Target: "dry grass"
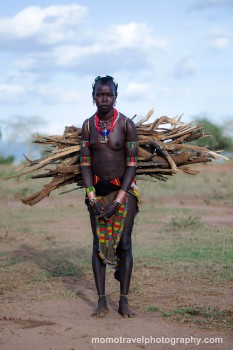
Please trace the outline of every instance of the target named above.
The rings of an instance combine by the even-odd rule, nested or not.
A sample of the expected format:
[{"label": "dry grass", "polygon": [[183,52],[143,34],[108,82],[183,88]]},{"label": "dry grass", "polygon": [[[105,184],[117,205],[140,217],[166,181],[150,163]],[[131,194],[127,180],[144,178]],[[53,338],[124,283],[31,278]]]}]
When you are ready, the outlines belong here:
[{"label": "dry grass", "polygon": [[[212,215],[216,220],[216,212],[211,211],[215,206],[220,208],[224,207],[232,209],[231,182],[231,171],[233,166],[228,168],[224,165],[216,170],[211,165],[202,167],[201,174],[195,176],[177,175],[169,179],[168,183],[146,181],[139,183],[142,193],[141,213],[137,216],[133,235],[134,247],[134,270],[131,287],[131,302],[133,307],[142,312],[160,312],[180,322],[195,322],[201,325],[216,328],[232,328],[231,296],[233,249],[233,240],[232,227],[219,225],[211,226],[205,222],[205,216]],[[1,273],[0,292],[3,304],[7,302],[9,295],[14,296],[14,292],[29,293],[31,299],[79,298],[86,299],[85,289],[77,289],[77,281],[88,281],[90,288],[94,288],[91,267],[91,250],[92,238],[88,215],[83,201],[85,193],[81,190],[60,196],[54,193],[35,207],[24,206],[19,201],[19,197],[33,193],[45,180],[0,181],[1,198],[0,229],[0,269]],[[118,293],[119,286],[112,276],[112,271],[107,272],[108,293],[113,300]],[[14,172],[14,168],[1,167],[1,178]],[[191,315],[188,310],[200,310],[198,315]],[[211,316],[207,316],[209,309]]]}]

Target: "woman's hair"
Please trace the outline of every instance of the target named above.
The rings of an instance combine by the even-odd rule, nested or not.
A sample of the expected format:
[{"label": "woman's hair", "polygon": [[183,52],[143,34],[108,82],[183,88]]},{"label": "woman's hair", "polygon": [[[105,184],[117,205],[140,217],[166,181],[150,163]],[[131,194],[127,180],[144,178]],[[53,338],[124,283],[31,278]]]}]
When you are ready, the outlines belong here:
[{"label": "woman's hair", "polygon": [[104,76],[97,76],[94,81],[92,85],[93,93],[94,95],[95,91],[95,88],[97,83],[100,83],[102,85],[106,85],[109,83],[107,82],[112,82],[115,90],[115,94],[117,92],[118,86],[117,82],[116,82],[112,76],[106,75],[102,75]]}]

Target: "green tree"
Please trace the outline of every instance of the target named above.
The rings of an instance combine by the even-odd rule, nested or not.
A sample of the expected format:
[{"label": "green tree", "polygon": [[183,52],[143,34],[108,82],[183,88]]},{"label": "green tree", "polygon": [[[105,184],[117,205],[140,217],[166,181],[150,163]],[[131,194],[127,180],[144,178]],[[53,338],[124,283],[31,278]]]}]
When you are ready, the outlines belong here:
[{"label": "green tree", "polygon": [[[15,161],[15,157],[12,155],[11,155],[7,157],[5,157],[0,154],[0,164],[10,164],[14,162]],[[0,142],[2,138],[2,133],[0,128]]]},{"label": "green tree", "polygon": [[229,151],[233,151],[233,139],[231,136],[227,136],[225,133],[225,127],[223,126],[218,125],[212,122],[205,117],[201,117],[203,118],[196,118],[196,123],[199,124],[203,124],[203,128],[206,135],[210,135],[207,137],[205,137],[197,140],[192,143],[199,146],[206,146],[211,150],[215,151],[220,150]]},{"label": "green tree", "polygon": [[1,122],[5,128],[5,130],[4,135],[9,145],[10,145],[15,142],[21,143],[26,145],[26,155],[29,159],[30,158],[32,149],[33,149],[32,138],[33,134],[35,134],[38,130],[38,129],[41,125],[45,124],[45,121],[40,117],[36,116],[24,117],[26,116],[17,115],[19,116],[14,116],[8,120],[2,120]]},{"label": "green tree", "polygon": [[11,164],[15,161],[15,157],[12,155],[11,155],[7,157],[1,156],[0,154],[0,164]]}]

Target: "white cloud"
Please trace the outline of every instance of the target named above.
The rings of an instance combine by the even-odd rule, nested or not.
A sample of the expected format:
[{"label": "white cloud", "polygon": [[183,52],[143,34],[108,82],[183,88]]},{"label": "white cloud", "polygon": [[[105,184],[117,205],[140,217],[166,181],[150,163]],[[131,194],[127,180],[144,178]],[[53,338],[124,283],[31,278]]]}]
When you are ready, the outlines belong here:
[{"label": "white cloud", "polygon": [[[65,55],[67,62],[71,62],[78,57],[84,57],[92,53],[94,54],[102,52],[116,52],[123,49],[132,49],[136,48],[144,51],[150,49],[165,49],[167,46],[167,40],[155,38],[150,27],[145,23],[140,23],[132,22],[122,25],[114,25],[100,30],[96,32],[87,27],[87,11],[86,7],[78,5],[67,5],[61,6],[57,5],[43,8],[35,6],[26,8],[11,18],[0,18],[0,42],[4,43],[1,50],[17,50],[33,52],[37,54],[38,49],[37,46],[41,45],[48,50],[50,46],[54,46],[57,52]],[[63,65],[65,60],[60,59]],[[21,41],[20,48],[18,42]],[[28,64],[31,63],[29,58]]]},{"label": "white cloud", "polygon": [[61,6],[57,5],[55,6],[51,6],[44,8],[36,7],[28,7],[23,10],[11,18],[0,18],[0,39],[4,41],[14,40],[33,39],[38,43],[43,44],[54,44],[76,38],[77,40],[77,34],[75,30],[81,24],[82,24],[87,15],[87,11],[85,7],[78,5],[67,5]]},{"label": "white cloud", "polygon": [[127,98],[135,98],[141,95],[142,95],[150,89],[150,84],[146,83],[132,82],[127,85],[124,92],[124,97]]},{"label": "white cloud", "polygon": [[76,103],[81,101],[81,93],[77,90],[60,88],[52,84],[42,84],[44,85],[36,84],[30,84],[25,86],[18,84],[2,84],[0,87],[0,100],[2,103],[19,104],[27,102],[30,100],[38,100],[44,103],[53,104],[65,104]]},{"label": "white cloud", "polygon": [[36,84],[28,87],[28,93],[33,95],[35,99],[39,99],[41,102],[51,104],[58,104],[75,103],[80,101],[81,99],[81,95],[77,90],[61,88],[53,84],[46,84],[40,85],[41,84]]},{"label": "white cloud", "polygon": [[159,96],[161,97],[161,99],[169,100],[173,100],[183,98],[190,96],[190,92],[188,87],[177,87],[179,86],[174,87],[170,85],[169,86],[165,85],[157,88]]},{"label": "white cloud", "polygon": [[[71,88],[67,92],[62,88],[63,84],[60,80],[60,85],[55,86],[54,81],[56,74],[70,73],[75,72],[78,81],[82,76],[94,74],[99,71],[114,72],[121,71],[123,66],[125,71],[144,70],[149,68],[153,70],[158,61],[157,57],[159,52],[163,52],[169,47],[166,39],[157,37],[148,24],[133,22],[108,26],[100,26],[95,32],[88,20],[87,8],[77,5],[56,6],[43,7],[28,7],[11,18],[0,18],[0,50],[14,50],[13,55],[17,52],[13,69],[17,74],[8,75],[5,82],[19,84],[23,90],[24,98],[47,104],[62,103],[75,103],[81,99],[79,92]],[[148,90],[148,85],[141,83],[128,85],[126,93],[129,98],[137,96]],[[19,104],[20,98],[20,91],[15,91],[14,95],[9,93],[5,99]]]},{"label": "white cloud", "polygon": [[231,45],[232,45],[232,40],[233,36],[232,33],[221,28],[213,28],[209,30],[207,34],[207,37],[210,42],[210,47],[220,50],[224,49]]},{"label": "white cloud", "polygon": [[187,78],[196,74],[199,69],[199,65],[196,60],[193,56],[187,56],[177,63],[174,68],[172,74],[173,77],[177,79],[182,79]]},{"label": "white cloud", "polygon": [[23,86],[16,84],[1,84],[0,87],[0,101],[3,103],[9,103],[16,104],[25,102],[25,89]]},{"label": "white cloud", "polygon": [[68,70],[75,68],[79,68],[82,75],[93,71],[104,70],[110,71],[120,69],[123,65],[126,69],[145,65],[154,66],[155,59],[152,59],[158,51],[164,51],[168,44],[166,40],[155,38],[149,27],[143,23],[131,23],[124,25],[118,25],[104,28],[104,33],[102,28],[94,33],[90,31],[85,34],[88,40],[78,43],[74,40],[66,44],[60,43],[44,50],[39,51],[35,50],[22,59],[19,60],[18,67],[23,70],[40,71],[43,64],[44,73],[47,69],[50,75],[55,71],[59,69]]},{"label": "white cloud", "polygon": [[90,46],[70,45],[59,46],[53,49],[50,57],[50,54],[46,55],[48,60],[52,60],[56,65],[61,66],[76,66],[78,65],[91,55],[97,55],[101,53],[106,52],[111,49],[105,47],[104,45],[95,43],[97,44],[91,44]]},{"label": "white cloud", "polygon": [[231,45],[232,41],[228,38],[224,37],[219,37],[215,38],[212,42],[212,47],[213,47],[217,49],[223,49],[230,45]]},{"label": "white cloud", "polygon": [[19,82],[23,80],[25,82],[32,83],[30,82],[36,81],[40,78],[39,74],[34,72],[22,72],[15,70],[14,71],[10,71],[7,76],[5,82],[10,83],[15,82]]},{"label": "white cloud", "polygon": [[148,25],[144,23],[133,22],[123,25],[115,25],[110,28],[109,38],[107,40],[115,49],[124,48],[133,48],[137,47],[137,48],[142,50],[155,48],[156,49],[164,49],[168,46],[166,40],[162,39],[155,39]]}]

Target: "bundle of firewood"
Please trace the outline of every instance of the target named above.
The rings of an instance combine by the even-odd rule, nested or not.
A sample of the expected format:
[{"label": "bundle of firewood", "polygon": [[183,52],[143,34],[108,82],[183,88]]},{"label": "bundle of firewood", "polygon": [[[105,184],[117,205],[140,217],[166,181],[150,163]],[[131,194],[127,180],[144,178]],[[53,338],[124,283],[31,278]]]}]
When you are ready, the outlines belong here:
[{"label": "bundle of firewood", "polygon": [[[137,171],[137,175],[147,175],[163,181],[167,180],[166,175],[172,175],[178,172],[183,172],[195,175],[199,171],[189,168],[189,164],[209,162],[213,159],[225,157],[204,147],[195,146],[187,143],[206,136],[203,131],[203,125],[195,125],[192,123],[185,124],[180,121],[181,117],[170,118],[163,116],[157,119],[152,123],[146,123],[153,113],[152,109],[143,119],[136,124],[139,142],[139,149]],[[81,174],[79,163],[81,143],[81,129],[74,126],[70,126],[65,128],[63,136],[44,136],[36,135],[33,142],[40,144],[50,145],[54,148],[49,151],[49,155],[43,158],[35,160],[31,160],[27,158],[23,168],[28,167],[33,168],[14,177],[18,178],[26,174],[35,172],[42,169],[46,172],[31,176],[32,179],[52,177],[52,180],[38,192],[28,197],[21,200],[24,204],[34,205],[50,194],[54,190],[72,183],[76,184],[76,189],[84,187]],[[45,167],[52,166],[49,168]]]}]

